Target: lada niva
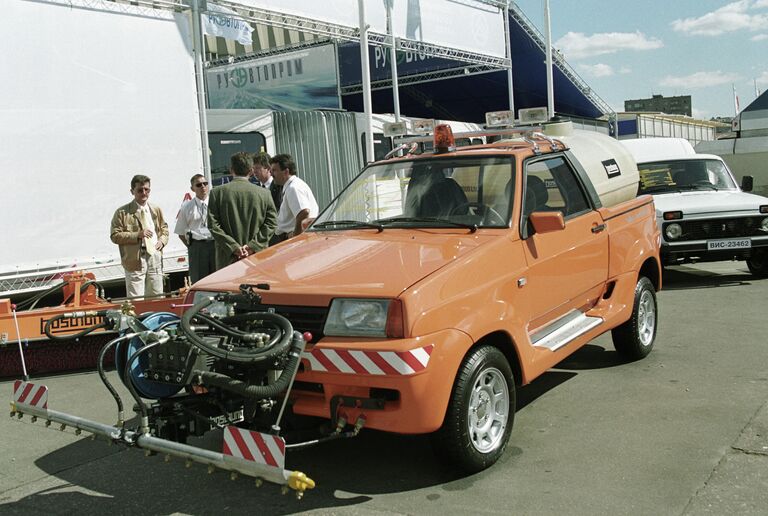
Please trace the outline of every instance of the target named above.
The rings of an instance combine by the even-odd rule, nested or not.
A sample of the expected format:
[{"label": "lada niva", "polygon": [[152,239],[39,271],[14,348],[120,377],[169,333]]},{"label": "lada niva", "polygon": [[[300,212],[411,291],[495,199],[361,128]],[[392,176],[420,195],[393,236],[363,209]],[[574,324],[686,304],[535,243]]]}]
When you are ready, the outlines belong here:
[{"label": "lada niva", "polygon": [[750,193],[753,178],[745,175],[740,188],[725,162],[719,156],[696,153],[688,141],[681,138],[645,138],[639,139],[621,140],[638,162],[640,178],[639,194],[653,194],[658,222],[662,233],[660,253],[663,265],[734,260],[743,260],[752,274],[758,277],[768,277],[768,198]]}]

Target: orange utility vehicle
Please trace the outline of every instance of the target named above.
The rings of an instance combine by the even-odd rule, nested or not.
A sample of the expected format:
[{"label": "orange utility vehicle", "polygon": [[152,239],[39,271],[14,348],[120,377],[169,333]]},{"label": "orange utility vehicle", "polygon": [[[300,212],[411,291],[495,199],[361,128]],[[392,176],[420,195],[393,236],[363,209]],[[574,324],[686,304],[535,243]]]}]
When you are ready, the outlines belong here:
[{"label": "orange utility vehicle", "polygon": [[[412,138],[404,143],[405,154],[368,165],[301,235],[238,262],[196,283],[187,296],[189,308],[180,320],[170,317],[144,322],[147,331],[128,334],[130,344],[116,350],[122,381],[133,391],[142,420],[142,427],[128,431],[100,426],[17,403],[14,408],[124,442],[272,481],[302,492],[314,484],[304,474],[284,470],[285,449],[302,445],[281,430],[281,419],[286,412],[331,420],[329,439],[355,435],[363,426],[394,433],[432,433],[439,456],[468,473],[491,466],[504,452],[514,421],[517,387],[525,385],[599,335],[610,330],[617,351],[631,361],[646,356],[653,348],[657,327],[656,292],[660,287],[659,235],[651,196],[636,197],[638,174],[634,161],[619,143],[602,134],[573,131],[569,124],[495,131],[496,142],[456,149],[448,126],[436,127],[432,152],[422,152],[425,138]],[[179,442],[217,427],[225,427],[222,454],[199,451]],[[21,382],[16,391],[39,392]],[[155,399],[148,408],[141,399]]]}]

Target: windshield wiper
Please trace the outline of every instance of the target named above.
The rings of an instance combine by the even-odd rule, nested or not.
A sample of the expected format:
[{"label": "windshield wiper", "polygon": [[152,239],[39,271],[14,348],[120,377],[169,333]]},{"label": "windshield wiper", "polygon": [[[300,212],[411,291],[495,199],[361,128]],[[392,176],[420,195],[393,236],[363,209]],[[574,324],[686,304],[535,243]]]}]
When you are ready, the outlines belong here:
[{"label": "windshield wiper", "polygon": [[673,185],[654,185],[643,188],[641,194],[658,193],[679,193],[680,189]]},{"label": "windshield wiper", "polygon": [[395,217],[384,219],[378,219],[375,221],[383,225],[387,225],[391,223],[434,223],[469,229],[472,233],[476,232],[478,228],[477,224],[471,224],[452,221],[434,217],[412,217],[403,216],[399,217]]},{"label": "windshield wiper", "polygon": [[701,183],[697,184],[677,185],[681,189],[692,190],[696,190],[704,188],[713,190],[717,191],[719,189],[710,183]]},{"label": "windshield wiper", "polygon": [[313,224],[312,228],[329,228],[339,226],[344,226],[349,229],[358,228],[369,228],[378,230],[378,232],[382,232],[384,228],[381,224],[354,220],[329,220],[317,224]]}]

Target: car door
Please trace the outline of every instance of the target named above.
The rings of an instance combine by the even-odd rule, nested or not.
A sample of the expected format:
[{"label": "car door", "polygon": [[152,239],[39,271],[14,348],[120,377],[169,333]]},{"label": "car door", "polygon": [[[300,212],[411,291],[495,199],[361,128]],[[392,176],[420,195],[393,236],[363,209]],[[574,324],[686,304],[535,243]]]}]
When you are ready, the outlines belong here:
[{"label": "car door", "polygon": [[[525,291],[529,321],[529,332],[540,327],[575,309],[584,311],[596,303],[607,279],[608,263],[608,235],[602,219],[592,205],[576,173],[566,158],[560,154],[530,159],[524,163],[521,232],[523,248],[528,268],[521,289]],[[564,229],[536,235],[528,220],[528,214],[534,211],[561,211],[565,222]]]}]

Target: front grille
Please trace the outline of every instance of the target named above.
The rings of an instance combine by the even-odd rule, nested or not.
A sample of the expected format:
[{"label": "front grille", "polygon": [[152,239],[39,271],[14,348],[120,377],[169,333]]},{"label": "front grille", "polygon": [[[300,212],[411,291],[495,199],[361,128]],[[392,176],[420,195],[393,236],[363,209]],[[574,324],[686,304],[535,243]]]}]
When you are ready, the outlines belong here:
[{"label": "front grille", "polygon": [[[758,236],[768,236],[768,233],[760,230],[761,223],[764,217],[740,217],[738,218],[729,218],[702,220],[674,221],[682,226],[682,236],[673,241],[683,241],[728,238]],[[672,222],[664,224],[664,230]]]},{"label": "front grille", "polygon": [[270,305],[263,305],[263,309],[267,310],[271,308],[278,314],[288,319],[295,330],[302,333],[309,332],[312,334],[311,344],[317,342],[324,336],[323,331],[328,309],[328,307],[296,306]]}]

